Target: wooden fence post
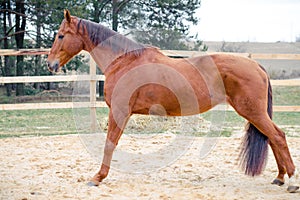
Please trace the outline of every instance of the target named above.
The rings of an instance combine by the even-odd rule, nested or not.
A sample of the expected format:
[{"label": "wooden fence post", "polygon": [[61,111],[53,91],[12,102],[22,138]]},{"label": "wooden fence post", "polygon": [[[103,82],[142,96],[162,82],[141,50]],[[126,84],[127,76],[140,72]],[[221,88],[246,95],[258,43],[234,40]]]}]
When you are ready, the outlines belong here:
[{"label": "wooden fence post", "polygon": [[96,107],[96,71],[96,64],[93,58],[90,55],[90,113],[91,127],[90,129],[91,133],[95,133],[97,128],[97,124]]}]

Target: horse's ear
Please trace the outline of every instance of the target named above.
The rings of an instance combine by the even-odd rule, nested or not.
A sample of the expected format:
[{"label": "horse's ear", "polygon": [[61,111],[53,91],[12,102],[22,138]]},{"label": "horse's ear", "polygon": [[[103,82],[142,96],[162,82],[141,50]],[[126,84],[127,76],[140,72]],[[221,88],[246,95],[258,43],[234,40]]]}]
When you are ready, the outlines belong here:
[{"label": "horse's ear", "polygon": [[64,12],[64,16],[68,23],[72,22],[71,21],[71,16],[69,10],[65,9]]}]

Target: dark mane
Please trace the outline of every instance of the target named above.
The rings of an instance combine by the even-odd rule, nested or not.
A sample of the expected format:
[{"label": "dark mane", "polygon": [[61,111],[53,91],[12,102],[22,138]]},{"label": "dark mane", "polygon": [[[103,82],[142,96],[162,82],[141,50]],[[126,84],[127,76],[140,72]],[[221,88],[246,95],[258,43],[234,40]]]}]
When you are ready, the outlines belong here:
[{"label": "dark mane", "polygon": [[78,32],[80,30],[82,30],[84,35],[86,30],[90,39],[95,46],[100,45],[106,47],[111,47],[114,52],[117,53],[122,53],[126,54],[131,53],[138,56],[139,55],[144,51],[145,47],[144,45],[135,42],[116,32],[102,25],[88,20],[80,19],[77,25]]}]

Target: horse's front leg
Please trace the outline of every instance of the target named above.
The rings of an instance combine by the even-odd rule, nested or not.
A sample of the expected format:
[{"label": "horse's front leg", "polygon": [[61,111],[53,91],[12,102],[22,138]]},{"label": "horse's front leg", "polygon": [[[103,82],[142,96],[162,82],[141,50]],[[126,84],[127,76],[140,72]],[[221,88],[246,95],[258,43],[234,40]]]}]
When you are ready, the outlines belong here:
[{"label": "horse's front leg", "polygon": [[98,186],[101,181],[105,178],[106,178],[109,172],[111,162],[113,154],[113,152],[116,147],[127,122],[130,116],[130,115],[123,116],[122,114],[116,117],[115,119],[112,112],[112,109],[110,109],[109,118],[108,131],[105,145],[104,150],[104,154],[102,164],[100,170],[91,180],[88,184],[89,185],[94,186]]}]

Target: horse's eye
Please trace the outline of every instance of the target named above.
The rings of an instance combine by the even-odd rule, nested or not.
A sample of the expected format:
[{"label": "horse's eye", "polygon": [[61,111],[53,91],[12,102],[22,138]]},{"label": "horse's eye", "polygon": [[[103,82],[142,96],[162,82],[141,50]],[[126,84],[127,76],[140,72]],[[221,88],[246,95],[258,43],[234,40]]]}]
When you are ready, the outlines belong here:
[{"label": "horse's eye", "polygon": [[64,37],[64,35],[59,35],[58,37],[59,39],[63,39]]}]

